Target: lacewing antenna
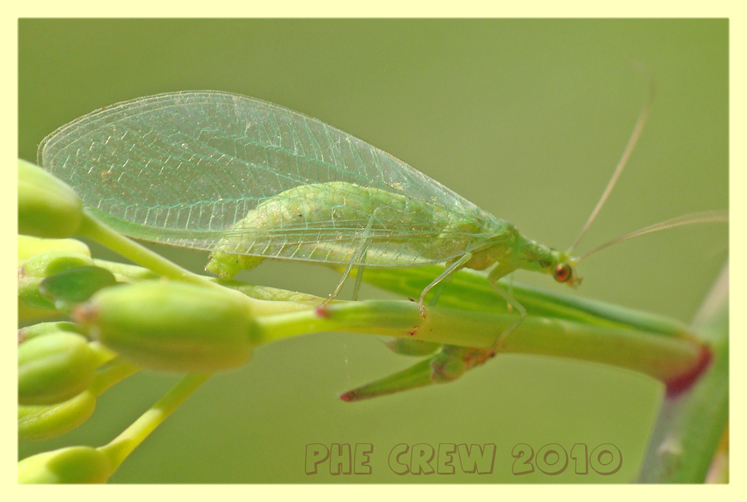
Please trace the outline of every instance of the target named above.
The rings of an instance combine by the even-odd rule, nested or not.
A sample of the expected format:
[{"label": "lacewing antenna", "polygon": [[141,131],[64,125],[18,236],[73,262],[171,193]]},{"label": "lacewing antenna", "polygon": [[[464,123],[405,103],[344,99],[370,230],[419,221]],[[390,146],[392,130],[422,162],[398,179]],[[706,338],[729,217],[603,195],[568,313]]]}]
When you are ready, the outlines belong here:
[{"label": "lacewing antenna", "polygon": [[635,237],[663,230],[691,224],[719,222],[728,222],[728,211],[724,210],[712,210],[701,212],[687,214],[647,226],[614,239],[603,244],[579,256],[576,260],[580,261],[592,254],[613,245]]},{"label": "lacewing antenna", "polygon": [[612,190],[616,184],[631,155],[634,148],[640,136],[653,104],[656,88],[655,82],[652,76],[647,73],[649,88],[648,96],[643,108],[641,111],[635,126],[622,155],[604,191],[578,236],[565,254],[571,255],[605,203]]}]

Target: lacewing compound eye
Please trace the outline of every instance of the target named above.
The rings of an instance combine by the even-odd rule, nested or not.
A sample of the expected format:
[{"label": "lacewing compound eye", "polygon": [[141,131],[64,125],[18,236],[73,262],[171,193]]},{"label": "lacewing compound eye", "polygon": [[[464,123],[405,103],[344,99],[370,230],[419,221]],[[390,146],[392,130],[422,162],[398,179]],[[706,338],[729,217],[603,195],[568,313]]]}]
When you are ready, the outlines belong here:
[{"label": "lacewing compound eye", "polygon": [[566,282],[571,278],[572,274],[572,270],[571,266],[565,263],[562,263],[557,265],[554,271],[553,275],[556,281],[561,282],[561,283]]}]

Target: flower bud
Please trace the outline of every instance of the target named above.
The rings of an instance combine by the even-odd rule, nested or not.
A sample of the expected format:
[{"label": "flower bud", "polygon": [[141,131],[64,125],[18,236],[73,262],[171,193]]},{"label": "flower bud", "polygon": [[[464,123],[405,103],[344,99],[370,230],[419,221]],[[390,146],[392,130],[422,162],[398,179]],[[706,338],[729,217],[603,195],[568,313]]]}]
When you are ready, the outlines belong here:
[{"label": "flower bud", "polygon": [[85,334],[81,327],[71,322],[58,321],[60,322],[44,322],[25,327],[18,330],[18,340],[19,344],[36,337],[62,332],[66,333]]},{"label": "flower bud", "polygon": [[22,441],[37,441],[49,439],[63,435],[83,424],[92,414],[96,406],[97,398],[90,390],[85,390],[73,398],[58,404],[50,405],[18,406],[18,438]]},{"label": "flower bud", "polygon": [[70,268],[42,280],[38,288],[40,293],[47,299],[54,302],[55,309],[67,311],[74,305],[90,298],[96,291],[116,284],[116,279],[111,272],[102,268],[93,266]]},{"label": "flower bud", "polygon": [[18,283],[18,294],[21,301],[28,306],[43,309],[54,310],[55,306],[53,302],[43,296],[39,290],[42,280],[70,268],[93,265],[93,260],[88,256],[78,253],[57,250],[36,255],[26,260],[19,270]]},{"label": "flower bud", "polygon": [[250,309],[246,298],[238,293],[177,282],[149,282],[104,289],[95,294],[89,301],[76,307],[73,312],[74,320],[88,329],[91,335],[116,352],[144,367],[181,372],[214,371],[243,365],[251,358],[251,338],[257,328],[255,322],[249,317]]},{"label": "flower bud", "polygon": [[18,373],[19,403],[25,405],[61,403],[75,396],[89,387],[93,380],[98,361],[98,357],[85,338],[79,335],[68,333],[57,333],[35,338],[20,345],[18,349]]},{"label": "flower bud", "polygon": [[111,474],[111,466],[105,455],[98,450],[90,447],[76,446],[42,453],[25,458],[18,463],[18,482],[24,484],[33,483],[40,484],[63,483],[105,483]]},{"label": "flower bud", "polygon": [[461,358],[442,353],[439,353],[430,359],[431,374],[430,378],[435,383],[446,383],[458,379],[466,370],[466,363]]},{"label": "flower bud", "polygon": [[33,236],[51,238],[66,238],[77,232],[81,225],[83,214],[81,201],[77,194],[65,183],[35,165],[19,159],[18,168],[18,213],[19,233]]},{"label": "flower bud", "polygon": [[36,255],[26,260],[20,268],[20,276],[26,277],[46,278],[70,268],[85,266],[93,266],[94,262],[90,256],[85,254],[62,250],[53,250]]},{"label": "flower bud", "polygon": [[432,385],[434,383],[431,378],[430,360],[420,361],[412,366],[404,370],[346,392],[341,395],[340,399],[346,402],[353,402],[382,396],[420,387]]},{"label": "flower bud", "polygon": [[50,251],[64,251],[91,256],[90,250],[86,244],[75,239],[51,239],[28,236],[29,235],[18,235],[18,261],[22,262],[36,255]]},{"label": "flower bud", "polygon": [[19,298],[18,305],[18,318],[19,322],[29,322],[49,319],[57,317],[59,313],[48,308],[42,309],[30,306],[23,302]]}]

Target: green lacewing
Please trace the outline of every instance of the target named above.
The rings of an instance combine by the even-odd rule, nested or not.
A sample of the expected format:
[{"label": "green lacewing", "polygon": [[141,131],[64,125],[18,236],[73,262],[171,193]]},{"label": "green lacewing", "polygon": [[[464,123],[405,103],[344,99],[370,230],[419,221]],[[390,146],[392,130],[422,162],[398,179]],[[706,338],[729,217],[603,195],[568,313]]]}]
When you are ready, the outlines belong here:
[{"label": "green lacewing", "polygon": [[[343,279],[331,298],[337,294],[352,267],[407,267],[446,262],[447,268],[421,293],[420,308],[428,291],[461,267],[482,270],[494,266],[487,278],[490,283],[519,268],[548,273],[560,282],[577,283],[574,267],[578,259],[522,236],[510,222],[492,216],[451,190],[389,154],[323,122],[281,106],[250,97],[216,91],[185,91],[138,98],[95,111],[63,126],[44,139],[39,148],[39,164],[75,188],[90,212],[114,229],[133,238],[212,252],[208,270],[227,278],[268,258],[305,261],[347,266]],[[497,288],[523,314],[523,308]],[[639,131],[631,139],[630,149]]]}]

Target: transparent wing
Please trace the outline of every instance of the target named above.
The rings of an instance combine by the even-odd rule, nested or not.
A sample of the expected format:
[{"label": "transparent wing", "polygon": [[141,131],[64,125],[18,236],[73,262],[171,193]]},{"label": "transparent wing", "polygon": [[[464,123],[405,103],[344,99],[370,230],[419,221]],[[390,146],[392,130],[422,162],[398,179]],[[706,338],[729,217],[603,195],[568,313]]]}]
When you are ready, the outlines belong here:
[{"label": "transparent wing", "polygon": [[[388,154],[352,136],[312,118],[277,105],[252,98],[216,91],[200,91],[163,94],[125,102],[96,111],[58,129],[43,141],[39,149],[39,164],[74,187],[88,208],[113,228],[132,237],[189,248],[212,250],[227,236],[237,242],[236,252],[268,257],[340,262],[360,244],[361,235],[371,236],[367,264],[396,265],[443,261],[460,254],[472,241],[495,234],[496,220],[450,190]],[[430,205],[437,217],[429,219],[421,213],[378,212],[379,217],[372,226],[369,212],[335,221],[317,209],[314,214],[300,213],[299,220],[269,227],[237,228],[239,223],[261,204],[293,188],[316,184],[315,201],[326,201],[325,185],[331,182],[345,182],[351,186],[376,189]],[[450,218],[472,222],[479,230],[444,235],[438,225]],[[389,204],[385,196],[380,204]]]}]

